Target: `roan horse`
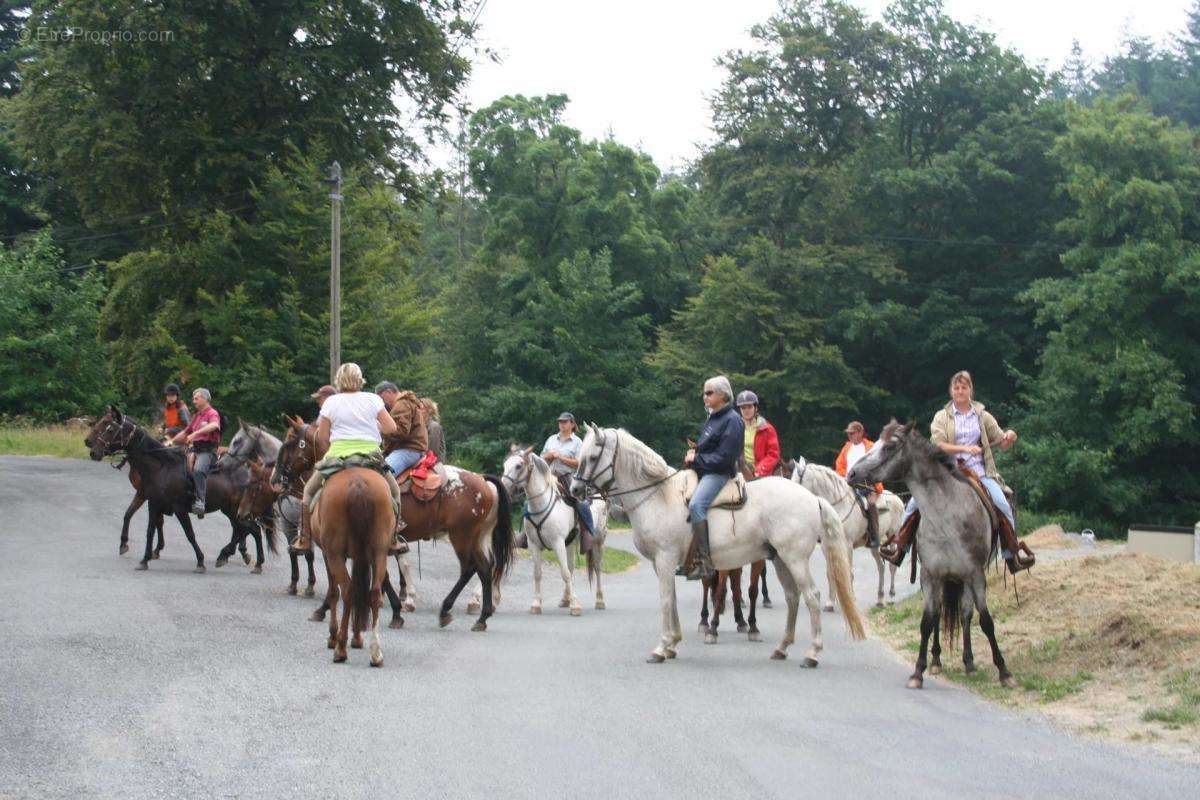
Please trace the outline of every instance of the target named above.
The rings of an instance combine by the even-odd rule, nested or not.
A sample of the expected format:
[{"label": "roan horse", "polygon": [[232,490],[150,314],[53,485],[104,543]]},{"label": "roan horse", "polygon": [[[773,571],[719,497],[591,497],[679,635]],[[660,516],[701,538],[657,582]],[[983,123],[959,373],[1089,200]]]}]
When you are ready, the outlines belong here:
[{"label": "roan horse", "polygon": [[[311,516],[313,537],[322,547],[328,575],[327,603],[330,609],[328,647],[334,650],[334,663],[347,661],[346,647],[351,618],[353,614],[353,647],[362,647],[361,633],[367,624],[368,608],[370,613],[370,665],[376,668],[383,665],[383,657],[379,633],[379,615],[382,595],[381,586],[387,574],[387,559],[395,523],[390,487],[382,475],[371,469],[360,467],[349,467],[334,474],[325,481],[320,499]],[[337,612],[339,599],[343,605],[340,625]],[[347,557],[352,561],[351,571],[346,570]]]},{"label": "roan horse", "polygon": [[[829,502],[838,514],[852,544],[851,561],[853,561],[853,548],[867,547],[867,520],[849,483],[834,470],[822,465],[810,463],[801,457],[791,464],[791,479]],[[879,541],[885,541],[891,535],[898,532],[904,509],[904,503],[892,492],[885,491],[876,499],[879,518]],[[876,607],[884,607],[885,563],[876,548],[869,550],[877,565],[878,579]],[[890,596],[894,603],[895,593],[895,565],[890,564]],[[825,611],[834,611],[833,590],[830,586],[830,594],[826,600]]]},{"label": "roan horse", "polygon": [[[711,509],[709,515],[710,545],[713,564],[718,569],[734,569],[767,556],[773,560],[787,599],[788,614],[784,638],[771,658],[786,659],[788,646],[794,642],[799,596],[803,595],[811,616],[812,642],[803,664],[815,668],[822,645],[820,609],[808,562],[819,540],[852,638],[864,639],[863,622],[853,598],[845,536],[836,514],[828,503],[785,478],[769,477],[747,483],[748,503],[741,509]],[[583,498],[589,490],[620,496],[634,529],[634,543],[638,551],[653,563],[659,582],[662,634],[648,661],[655,663],[674,658],[682,637],[675,586],[675,569],[682,563],[692,538],[682,487],[684,474],[672,470],[659,455],[626,431],[588,425],[571,488],[576,497]]]},{"label": "roan horse", "polygon": [[973,609],[979,611],[981,628],[988,639],[1001,684],[1007,687],[1015,686],[996,641],[993,619],[987,609],[985,568],[996,557],[998,541],[993,534],[989,512],[964,475],[959,472],[952,458],[914,430],[913,422],[903,426],[894,420],[882,430],[879,442],[846,475],[849,482],[867,484],[897,480],[906,482],[917,501],[922,515],[918,545],[924,606],[920,625],[921,639],[915,670],[907,682],[908,688],[922,688],[930,635],[934,636],[931,673],[940,673],[940,635],[944,632],[952,644],[959,625],[962,629],[964,670],[968,673],[975,671],[970,632]]},{"label": "roan horse", "polygon": [[[580,616],[581,604],[573,586],[576,554],[581,550],[579,534],[568,544],[573,529],[577,525],[575,512],[562,498],[558,481],[545,461],[530,448],[524,449],[514,447],[504,462],[502,480],[510,494],[524,493],[528,502],[524,526],[533,561],[534,597],[529,611],[534,614],[542,614],[542,549],[551,550],[556,555],[565,590],[558,606],[569,608],[570,616]],[[594,525],[593,547],[585,556],[589,581],[595,590],[595,608],[600,611],[606,608],[600,576],[604,541],[607,533],[607,503],[596,499],[591,506]]]},{"label": "roan horse", "polygon": [[[513,534],[508,494],[498,477],[480,475],[446,465],[447,483],[435,498],[427,502],[418,501],[410,494],[404,494],[401,514],[406,523],[403,536],[410,542],[448,537],[459,560],[461,575],[444,600],[439,612],[439,623],[443,628],[453,620],[451,610],[461,591],[473,575],[478,575],[482,586],[482,609],[472,631],[486,631],[487,620],[495,611],[494,605],[500,582],[513,561]],[[279,452],[273,482],[295,486],[299,481],[298,477],[312,469],[316,461],[316,428],[296,418],[289,420],[289,431]],[[393,601],[393,627],[402,627],[397,601]],[[384,590],[390,590],[390,580],[384,579]],[[322,612],[319,608],[313,617],[318,618]]]}]

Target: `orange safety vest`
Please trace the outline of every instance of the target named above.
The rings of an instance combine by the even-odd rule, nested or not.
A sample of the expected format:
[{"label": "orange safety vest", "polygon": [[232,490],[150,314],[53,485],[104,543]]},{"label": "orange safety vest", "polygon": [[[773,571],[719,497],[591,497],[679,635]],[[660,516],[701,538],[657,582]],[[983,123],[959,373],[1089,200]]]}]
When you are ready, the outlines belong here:
[{"label": "orange safety vest", "polygon": [[164,424],[166,428],[170,428],[181,427],[185,424],[182,419],[179,409],[179,404],[164,406]]}]

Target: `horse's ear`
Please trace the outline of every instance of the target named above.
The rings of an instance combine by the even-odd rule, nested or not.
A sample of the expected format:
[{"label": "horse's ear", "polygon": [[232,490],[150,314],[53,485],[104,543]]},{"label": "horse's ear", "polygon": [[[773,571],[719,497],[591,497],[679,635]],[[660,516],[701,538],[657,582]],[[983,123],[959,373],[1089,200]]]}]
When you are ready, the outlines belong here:
[{"label": "horse's ear", "polygon": [[121,422],[123,418],[122,414],[115,404],[109,404],[109,411],[115,422]]},{"label": "horse's ear", "polygon": [[247,426],[243,419],[239,415],[237,419],[239,428],[244,430]]},{"label": "horse's ear", "polygon": [[902,430],[903,434],[907,436],[909,434],[913,431],[916,425],[916,419],[910,418],[908,422],[904,425]]}]

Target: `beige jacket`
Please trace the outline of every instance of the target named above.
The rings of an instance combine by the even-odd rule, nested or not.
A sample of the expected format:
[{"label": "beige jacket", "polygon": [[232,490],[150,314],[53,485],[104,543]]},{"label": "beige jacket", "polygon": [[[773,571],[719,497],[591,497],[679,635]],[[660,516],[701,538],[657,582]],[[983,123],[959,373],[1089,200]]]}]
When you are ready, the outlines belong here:
[{"label": "beige jacket", "polygon": [[[998,480],[1004,486],[996,467],[991,444],[1000,440],[1004,433],[992,414],[986,411],[984,404],[973,401],[972,406],[980,420],[982,454],[986,476]],[[931,424],[931,441],[936,445],[955,443],[955,430],[953,401],[936,413]]]}]

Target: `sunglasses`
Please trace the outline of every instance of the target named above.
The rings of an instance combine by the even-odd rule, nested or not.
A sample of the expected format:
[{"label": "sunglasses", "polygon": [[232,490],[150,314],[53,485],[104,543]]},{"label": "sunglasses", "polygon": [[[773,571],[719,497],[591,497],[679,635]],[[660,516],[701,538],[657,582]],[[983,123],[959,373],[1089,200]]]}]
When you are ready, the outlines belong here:
[{"label": "sunglasses", "polygon": [[716,390],[706,390],[703,392],[704,396],[710,396],[716,394]]}]

